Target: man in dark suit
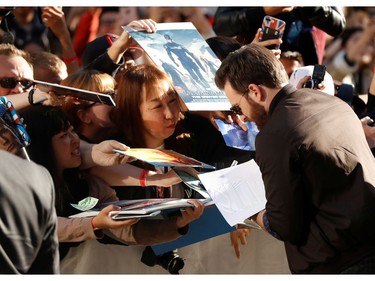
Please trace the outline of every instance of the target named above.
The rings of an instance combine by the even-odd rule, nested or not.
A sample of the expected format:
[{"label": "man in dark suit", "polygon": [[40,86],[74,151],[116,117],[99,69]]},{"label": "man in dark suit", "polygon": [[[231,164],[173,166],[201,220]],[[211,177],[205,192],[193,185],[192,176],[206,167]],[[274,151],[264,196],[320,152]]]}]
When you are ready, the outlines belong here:
[{"label": "man in dark suit", "polygon": [[56,218],[56,214],[54,206],[55,196],[52,178],[46,169],[32,162],[30,162],[8,152],[0,150],[0,198],[1,202],[0,207],[0,274],[59,274],[59,260]]},{"label": "man in dark suit", "polygon": [[216,74],[215,81],[218,87],[224,90],[232,105],[232,111],[245,116],[248,121],[254,121],[259,129],[255,143],[256,150],[255,159],[260,168],[265,187],[265,192],[267,201],[265,209],[251,217],[265,230],[277,239],[284,241],[289,266],[292,273],[375,273],[375,160],[371,152],[358,117],[347,103],[338,98],[313,89],[304,88],[298,89],[288,83],[288,76],[283,66],[270,50],[256,44],[251,44],[228,55],[223,61]]}]

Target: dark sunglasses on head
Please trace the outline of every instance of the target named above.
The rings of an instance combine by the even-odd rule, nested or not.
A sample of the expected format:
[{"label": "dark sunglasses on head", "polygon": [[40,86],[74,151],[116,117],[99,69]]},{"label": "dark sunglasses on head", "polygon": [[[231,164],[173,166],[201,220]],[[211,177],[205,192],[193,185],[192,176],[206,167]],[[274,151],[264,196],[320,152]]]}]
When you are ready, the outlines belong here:
[{"label": "dark sunglasses on head", "polygon": [[16,87],[18,83],[20,83],[22,87],[26,90],[33,86],[34,82],[31,80],[25,79],[7,78],[0,78],[0,85],[2,88],[11,89],[12,89]]}]

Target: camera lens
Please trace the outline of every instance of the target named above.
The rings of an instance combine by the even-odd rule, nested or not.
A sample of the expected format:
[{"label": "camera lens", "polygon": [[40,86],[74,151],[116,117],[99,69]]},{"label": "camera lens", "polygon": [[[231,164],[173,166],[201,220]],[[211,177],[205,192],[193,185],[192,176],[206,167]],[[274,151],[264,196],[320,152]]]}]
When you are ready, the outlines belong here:
[{"label": "camera lens", "polygon": [[184,266],[184,259],[183,259],[177,254],[177,250],[167,252],[161,255],[156,256],[150,246],[147,246],[144,251],[142,255],[141,261],[145,264],[149,266],[153,266],[157,264],[158,265],[162,267],[166,270],[171,274],[179,274],[179,270],[181,270]]},{"label": "camera lens", "polygon": [[313,89],[315,85],[314,86],[314,81],[312,80],[310,80],[306,82],[301,86],[304,88],[309,88]]},{"label": "camera lens", "polygon": [[179,270],[181,270],[184,266],[184,260],[180,257],[174,252],[168,252],[160,256],[159,257],[157,263],[158,264],[160,265],[170,273],[173,274],[179,274]]}]

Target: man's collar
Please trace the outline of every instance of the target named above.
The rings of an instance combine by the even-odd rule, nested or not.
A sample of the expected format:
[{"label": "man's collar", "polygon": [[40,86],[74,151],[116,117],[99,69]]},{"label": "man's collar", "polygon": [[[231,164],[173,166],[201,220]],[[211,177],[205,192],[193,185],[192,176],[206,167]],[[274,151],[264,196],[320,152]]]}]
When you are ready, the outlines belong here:
[{"label": "man's collar", "polygon": [[275,96],[271,102],[269,109],[268,115],[270,116],[276,107],[277,105],[285,96],[294,92],[298,89],[289,83],[282,88],[280,90]]}]

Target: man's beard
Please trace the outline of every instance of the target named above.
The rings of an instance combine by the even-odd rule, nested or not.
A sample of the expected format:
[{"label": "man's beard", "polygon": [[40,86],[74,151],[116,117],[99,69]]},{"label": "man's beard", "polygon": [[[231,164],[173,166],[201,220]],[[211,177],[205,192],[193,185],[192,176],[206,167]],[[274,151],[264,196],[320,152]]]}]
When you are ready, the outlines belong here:
[{"label": "man's beard", "polygon": [[256,125],[259,130],[260,130],[264,127],[268,120],[268,115],[263,106],[262,106],[258,104],[252,100],[251,99],[247,99],[247,103],[248,102],[251,109],[251,113],[249,117],[250,121],[253,121]]}]

